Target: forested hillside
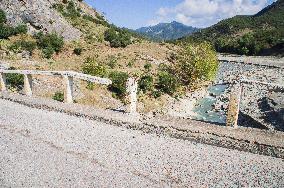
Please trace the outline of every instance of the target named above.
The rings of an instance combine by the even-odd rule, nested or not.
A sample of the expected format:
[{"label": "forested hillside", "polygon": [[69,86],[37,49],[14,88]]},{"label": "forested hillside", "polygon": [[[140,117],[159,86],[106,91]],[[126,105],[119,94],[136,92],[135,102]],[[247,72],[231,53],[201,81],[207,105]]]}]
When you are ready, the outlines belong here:
[{"label": "forested hillside", "polygon": [[208,28],[204,29],[199,32],[194,34],[193,36],[189,36],[182,39],[180,41],[184,42],[206,40],[212,42],[218,52],[251,55],[282,55],[283,57],[284,51],[284,0],[278,0],[278,1],[269,6],[265,8],[255,15],[251,16],[236,16],[232,18],[224,20]]}]

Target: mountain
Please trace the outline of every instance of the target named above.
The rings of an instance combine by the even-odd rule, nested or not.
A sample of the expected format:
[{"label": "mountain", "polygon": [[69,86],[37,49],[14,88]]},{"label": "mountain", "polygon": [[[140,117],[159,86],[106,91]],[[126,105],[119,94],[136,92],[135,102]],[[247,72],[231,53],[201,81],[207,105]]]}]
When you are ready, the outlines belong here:
[{"label": "mountain", "polygon": [[161,23],[154,26],[147,27],[143,27],[136,30],[135,29],[136,32],[145,36],[151,39],[158,41],[162,41],[169,40],[178,39],[187,35],[189,35],[195,32],[200,31],[198,30],[200,29],[189,26],[184,25],[184,24],[174,21],[170,23]]},{"label": "mountain", "polygon": [[210,27],[203,29],[199,32],[195,33],[191,36],[185,37],[178,41],[184,42],[201,41],[205,40],[211,42],[215,47],[218,52],[229,53],[252,55],[279,55],[283,56],[284,52],[284,0],[278,0],[272,4],[262,10],[256,14],[251,16],[235,16],[235,17],[223,20],[216,24]]}]

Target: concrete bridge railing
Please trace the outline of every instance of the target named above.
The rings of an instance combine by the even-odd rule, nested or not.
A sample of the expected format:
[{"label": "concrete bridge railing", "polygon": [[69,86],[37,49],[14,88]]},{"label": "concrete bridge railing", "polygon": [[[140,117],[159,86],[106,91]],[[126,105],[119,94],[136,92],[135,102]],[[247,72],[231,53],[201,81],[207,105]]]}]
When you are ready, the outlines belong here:
[{"label": "concrete bridge railing", "polygon": [[229,104],[228,108],[226,125],[229,126],[236,128],[238,127],[238,119],[240,110],[240,106],[241,98],[243,91],[243,86],[244,88],[246,84],[256,85],[260,85],[267,86],[269,90],[274,91],[280,92],[284,92],[284,85],[275,84],[271,83],[257,81],[245,79],[241,79],[238,81],[236,81],[232,88]]},{"label": "concrete bridge railing", "polygon": [[[34,75],[57,76],[62,77],[63,81],[64,89],[64,102],[67,103],[73,103],[73,81],[74,79],[78,79],[86,81],[93,83],[104,85],[110,85],[113,83],[110,79],[93,76],[75,72],[73,71],[49,71],[27,70],[12,70],[0,69],[0,92],[7,91],[6,75],[9,74],[20,74],[24,75],[24,87],[23,89],[24,95],[31,96],[33,95],[33,86],[32,82],[33,76]],[[128,97],[129,103],[127,107],[127,112],[131,113],[133,114],[137,112],[136,107],[137,109],[137,95],[136,97],[137,91],[137,81],[133,78],[129,78],[126,84],[127,84]]]}]

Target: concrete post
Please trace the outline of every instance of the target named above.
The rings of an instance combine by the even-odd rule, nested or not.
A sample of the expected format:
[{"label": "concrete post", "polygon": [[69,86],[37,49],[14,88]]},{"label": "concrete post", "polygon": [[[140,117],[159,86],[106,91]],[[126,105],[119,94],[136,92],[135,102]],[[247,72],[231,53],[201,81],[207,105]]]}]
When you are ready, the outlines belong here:
[{"label": "concrete post", "polygon": [[6,91],[7,90],[6,85],[6,77],[4,73],[0,73],[0,91]]},{"label": "concrete post", "polygon": [[28,96],[32,96],[32,75],[28,74],[24,74],[24,94]]},{"label": "concrete post", "polygon": [[237,128],[238,126],[238,119],[240,107],[240,103],[242,92],[242,88],[241,83],[238,83],[234,85],[231,92],[229,104],[228,108],[227,117],[226,125],[232,127]]},{"label": "concrete post", "polygon": [[64,76],[63,79],[64,84],[63,82],[63,84],[65,89],[64,92],[64,102],[67,103],[73,103],[73,77],[68,76]]},{"label": "concrete post", "polygon": [[128,102],[127,109],[126,111],[131,114],[137,114],[137,98],[138,84],[134,77],[133,79],[132,77],[128,78],[126,88],[127,88],[128,98]]}]

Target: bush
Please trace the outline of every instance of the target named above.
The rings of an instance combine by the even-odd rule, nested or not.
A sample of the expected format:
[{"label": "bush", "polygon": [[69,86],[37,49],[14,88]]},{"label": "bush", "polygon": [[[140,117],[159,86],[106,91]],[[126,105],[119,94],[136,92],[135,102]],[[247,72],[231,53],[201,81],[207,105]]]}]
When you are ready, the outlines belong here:
[{"label": "bush", "polygon": [[56,53],[60,52],[64,45],[64,42],[63,37],[60,36],[55,33],[47,34],[43,34],[43,32],[40,32],[36,34],[35,37],[37,41],[37,45],[41,48],[45,58],[51,58],[54,53],[56,52]]},{"label": "bush", "polygon": [[0,39],[6,39],[11,36],[19,34],[26,34],[27,32],[27,26],[25,25],[20,25],[14,28],[6,25],[2,23],[0,23]]},{"label": "bush", "polygon": [[162,92],[158,90],[154,90],[152,93],[152,95],[154,98],[158,98],[161,97],[162,93]]},{"label": "bush", "polygon": [[179,87],[179,83],[176,77],[172,74],[168,72],[164,71],[160,71],[158,74],[158,78],[157,89],[161,91],[162,92],[166,93],[170,95],[172,95],[176,92],[178,87]]},{"label": "bush", "polygon": [[27,33],[27,26],[25,25],[20,25],[14,28],[9,26],[5,24],[7,20],[6,19],[6,15],[4,11],[0,9],[0,39],[6,39],[11,36],[19,34],[23,34]]},{"label": "bush", "polygon": [[83,50],[82,48],[75,48],[74,50],[74,54],[79,55],[77,56],[81,55],[81,54]]},{"label": "bush", "polygon": [[2,24],[6,23],[6,13],[2,10],[0,8],[0,24]]},{"label": "bush", "polygon": [[[75,19],[81,16],[81,10],[76,8],[76,6],[74,2],[73,1],[69,1],[65,0],[62,2],[63,4],[60,3],[55,4],[51,7],[55,9],[65,17],[72,18],[70,19]],[[65,4],[67,4],[67,7],[66,5],[62,5]]]},{"label": "bush", "polygon": [[109,77],[112,81],[112,85],[109,86],[109,90],[115,93],[117,97],[121,98],[125,96],[127,91],[126,88],[126,84],[128,77],[129,77],[127,73],[115,71],[114,71],[110,73]]},{"label": "bush", "polygon": [[32,41],[20,40],[21,41],[17,41],[10,46],[9,49],[15,52],[20,51],[26,50],[27,51],[31,54],[32,54],[34,50],[35,50],[37,46],[36,42]]},{"label": "bush", "polygon": [[[8,74],[7,73],[6,78],[7,83],[11,88],[22,89],[24,85],[24,76],[21,74]],[[9,70],[16,70],[16,68],[12,67],[10,67]]]},{"label": "bush", "polygon": [[107,64],[108,64],[109,67],[113,69],[117,66],[117,58],[114,56],[110,56]]},{"label": "bush", "polygon": [[218,65],[217,55],[215,51],[212,46],[208,43],[201,43],[199,44],[191,44],[186,46],[179,52],[178,52],[175,66],[173,69],[173,73],[177,75],[181,83],[186,86],[192,84],[193,84],[198,81],[205,81],[212,80],[215,76],[217,71]]},{"label": "bush", "polygon": [[105,77],[107,76],[107,72],[106,67],[98,63],[97,62],[94,58],[92,58],[88,57],[85,61],[83,65],[83,72],[84,74],[88,74],[94,76]]},{"label": "bush", "polygon": [[139,90],[143,91],[145,93],[148,91],[153,91],[154,85],[154,81],[153,76],[149,75],[144,75],[146,76],[142,76],[138,82]]},{"label": "bush", "polygon": [[152,64],[150,63],[148,63],[144,65],[144,68],[146,72],[150,72],[152,67]]},{"label": "bush", "polygon": [[64,100],[64,94],[61,92],[56,92],[52,98],[54,98],[52,99],[60,102],[63,102]]},{"label": "bush", "polygon": [[25,25],[20,25],[16,27],[13,29],[13,35],[22,34],[26,34],[28,30],[27,26]]},{"label": "bush", "polygon": [[128,33],[123,31],[124,30],[117,29],[117,30],[114,28],[109,28],[105,33],[105,40],[109,42],[110,42],[111,47],[118,48],[118,47],[122,47],[124,48],[130,44],[131,44],[131,37]]},{"label": "bush", "polygon": [[76,10],[76,7],[73,1],[69,1],[69,2],[66,8],[66,12],[65,12],[64,16],[72,18],[76,18],[81,16],[80,12],[77,8]]},{"label": "bush", "polygon": [[93,22],[95,22],[95,20],[92,16],[88,15],[84,14],[86,15],[83,15],[83,19]]}]

